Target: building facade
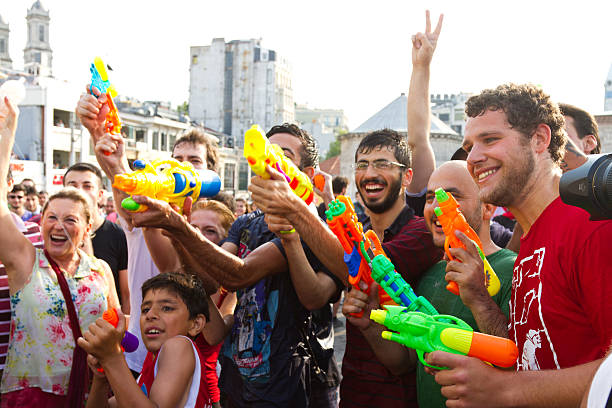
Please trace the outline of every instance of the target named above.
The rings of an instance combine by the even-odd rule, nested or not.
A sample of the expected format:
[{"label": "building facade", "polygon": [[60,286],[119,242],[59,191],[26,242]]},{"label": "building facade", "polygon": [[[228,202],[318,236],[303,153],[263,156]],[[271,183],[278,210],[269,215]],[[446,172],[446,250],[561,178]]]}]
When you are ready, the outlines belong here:
[{"label": "building facade", "polygon": [[12,61],[10,57],[9,50],[9,32],[10,34],[9,24],[4,21],[0,15],[0,68],[12,69]]},{"label": "building facade", "polygon": [[472,94],[462,93],[457,94],[430,94],[431,110],[433,115],[434,115],[461,136],[463,136],[466,122],[465,117],[465,103]]},{"label": "building facade", "polygon": [[192,119],[201,122],[205,126],[230,136],[223,144],[224,148],[243,147],[244,133],[254,124],[259,124],[262,128],[267,129],[276,124],[287,122],[293,122],[295,117],[290,67],[288,61],[274,51],[263,48],[260,40],[238,40],[227,42],[222,38],[215,38],[209,46],[194,46],[190,48],[191,59],[190,64],[189,114]]},{"label": "building facade", "polygon": [[612,111],[612,66],[611,64],[604,86],[605,91],[604,104],[604,111],[608,112]]},{"label": "building facade", "polygon": [[338,135],[348,131],[348,122],[343,110],[339,109],[312,109],[305,105],[295,104],[295,119],[301,128],[305,130],[315,138],[319,145],[320,156],[325,157],[330,145]]},{"label": "building facade", "polygon": [[[5,79],[25,79],[26,97],[20,105],[20,115],[11,165],[15,181],[19,182],[24,178],[33,178],[38,189],[53,192],[61,188],[63,175],[67,167],[78,161],[96,163],[91,137],[78,121],[74,113],[74,107],[82,92],[82,85],[52,78],[52,53],[49,41],[49,12],[45,10],[39,1],[35,1],[27,13],[28,40],[24,52],[24,71],[13,70],[8,48],[8,25],[0,18],[0,85]],[[153,101],[142,102],[120,95],[115,100],[122,122],[122,128],[128,160],[164,158],[170,157],[173,144],[181,134],[193,128],[199,128],[216,143],[230,139],[229,135],[203,127],[180,114],[166,103]],[[249,173],[244,171],[242,149],[222,147],[220,151],[220,162],[219,175],[222,180],[222,188],[235,194],[246,193]]]}]

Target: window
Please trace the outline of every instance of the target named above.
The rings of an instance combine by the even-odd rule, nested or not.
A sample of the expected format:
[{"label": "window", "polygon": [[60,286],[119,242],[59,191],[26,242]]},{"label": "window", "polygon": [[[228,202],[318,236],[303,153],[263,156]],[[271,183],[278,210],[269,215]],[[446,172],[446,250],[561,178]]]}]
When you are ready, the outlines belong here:
[{"label": "window", "polygon": [[172,149],[174,147],[177,137],[176,133],[169,136],[169,148]]},{"label": "window", "polygon": [[134,128],[131,126],[123,125],[121,131],[122,136],[127,139],[134,140]]},{"label": "window", "polygon": [[159,150],[159,134],[156,130],[156,132],[153,132],[152,141],[152,149],[155,150]]},{"label": "window", "polygon": [[39,63],[41,63],[41,54],[40,52],[36,52],[36,54],[35,52],[33,56],[34,58],[34,62]]},{"label": "window", "polygon": [[135,138],[136,142],[146,142],[146,130],[141,128],[139,128],[135,130]]},{"label": "window", "polygon": [[224,169],[224,176],[223,185],[225,190],[233,190],[234,188],[235,165],[234,163],[233,163],[226,163]]},{"label": "window", "polygon": [[164,132],[162,132],[161,135],[161,145],[160,150],[163,151],[167,151],[167,134]]},{"label": "window", "polygon": [[6,52],[6,48],[5,39],[0,39],[0,54],[4,54]]},{"label": "window", "polygon": [[249,168],[248,163],[242,162],[239,165],[239,170],[238,189],[241,190],[247,190],[249,180],[248,177]]},{"label": "window", "polygon": [[39,41],[44,42],[45,42],[45,27],[42,25],[41,25],[37,28],[39,28]]}]

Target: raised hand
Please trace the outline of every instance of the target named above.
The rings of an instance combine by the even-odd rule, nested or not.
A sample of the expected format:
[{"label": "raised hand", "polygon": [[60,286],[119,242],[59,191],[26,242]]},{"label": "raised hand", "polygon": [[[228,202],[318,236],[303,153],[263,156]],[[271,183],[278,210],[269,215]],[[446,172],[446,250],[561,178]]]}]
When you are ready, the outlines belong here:
[{"label": "raised hand", "polygon": [[94,146],[104,134],[104,128],[106,115],[109,110],[108,104],[106,102],[106,94],[101,94],[97,88],[92,88],[93,96],[90,92],[90,85],[87,84],[85,93],[81,95],[76,107],[75,112],[81,123],[87,128],[93,139]]},{"label": "raised hand", "polygon": [[441,31],[443,19],[443,14],[440,14],[436,28],[432,33],[431,28],[430,13],[428,9],[426,12],[426,27],[424,33],[419,32],[412,36],[412,60],[413,66],[420,65],[429,65],[436,47],[439,36]]},{"label": "raised hand", "polygon": [[[375,282],[371,282],[369,295],[365,292],[369,289],[366,283],[362,281],[359,284],[360,290],[355,289],[354,287],[349,290],[345,297],[342,308],[342,312],[350,323],[362,330],[367,330],[372,324],[376,324],[370,319],[370,313],[372,309],[380,308],[379,299],[378,301],[379,285]],[[354,314],[357,314],[363,311],[365,313],[360,317],[355,317]]]},{"label": "raised hand", "polygon": [[274,168],[267,166],[267,171],[270,175],[270,179],[264,179],[258,176],[252,178],[248,189],[251,193],[254,204],[266,214],[273,214],[286,217],[295,209],[290,205],[294,199],[299,199],[292,191],[284,176]]},{"label": "raised hand", "polygon": [[6,105],[8,112],[6,117],[0,117],[0,135],[3,143],[13,143],[17,127],[17,120],[19,112],[18,108],[12,105],[8,97],[4,97],[4,102]]},{"label": "raised hand", "polygon": [[484,270],[484,265],[478,251],[477,245],[462,232],[457,230],[455,234],[462,242],[466,248],[451,248],[450,252],[455,259],[447,263],[445,280],[449,281],[453,281],[457,282],[460,292],[460,296],[464,304],[470,308],[475,303],[483,300],[488,301],[489,295],[485,286],[483,270]]}]

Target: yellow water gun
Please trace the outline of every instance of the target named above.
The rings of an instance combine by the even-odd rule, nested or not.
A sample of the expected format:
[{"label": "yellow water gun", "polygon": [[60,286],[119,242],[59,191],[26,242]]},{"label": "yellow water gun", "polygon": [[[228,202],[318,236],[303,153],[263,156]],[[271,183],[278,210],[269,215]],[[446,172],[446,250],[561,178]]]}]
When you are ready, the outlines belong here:
[{"label": "yellow water gun", "polygon": [[[186,197],[191,196],[195,202],[198,198],[215,196],[219,191],[221,186],[220,176],[210,170],[196,170],[190,162],[180,162],[174,159],[148,161],[140,160],[135,160],[133,166],[136,170],[132,172],[116,175],[112,186],[131,195],[142,195],[176,204],[181,211]],[[122,207],[133,212],[140,212],[145,211],[147,207],[136,202],[129,196],[121,202]]]},{"label": "yellow water gun", "polygon": [[268,139],[262,130],[258,125],[254,125],[245,133],[244,148],[244,156],[247,160],[253,172],[264,179],[269,179],[270,175],[266,171],[266,165],[270,165],[282,174],[296,195],[302,199],[308,206],[314,199],[313,187],[311,182],[307,175],[302,172],[294,163],[285,156],[281,147],[270,143]]}]

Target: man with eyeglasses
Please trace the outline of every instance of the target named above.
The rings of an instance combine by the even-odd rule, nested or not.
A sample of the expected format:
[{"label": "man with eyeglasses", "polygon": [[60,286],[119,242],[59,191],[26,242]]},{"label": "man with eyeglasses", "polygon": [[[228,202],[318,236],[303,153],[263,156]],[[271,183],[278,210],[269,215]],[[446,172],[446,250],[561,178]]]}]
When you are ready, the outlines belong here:
[{"label": "man with eyeglasses", "polygon": [[[413,36],[412,62],[413,67],[408,98],[408,140],[389,128],[369,133],[360,143],[355,154],[354,172],[356,187],[369,216],[363,222],[364,230],[374,230],[380,239],[384,250],[404,279],[415,287],[423,273],[442,258],[442,251],[434,246],[431,235],[422,217],[415,215],[414,204],[406,204],[405,195],[421,197],[417,207],[423,208],[425,199],[422,193],[435,166],[433,150],[428,139],[430,127],[429,74],[430,65],[442,24],[442,15],[433,33],[427,11],[425,33],[419,33]],[[355,295],[361,291],[352,289],[346,297],[342,311],[347,317],[347,344],[342,367],[341,406],[361,406],[416,407],[416,376],[414,371],[400,375],[389,370],[377,357],[367,337],[371,334],[353,323],[360,324],[346,311],[356,300]],[[370,290],[377,290],[375,283]],[[368,287],[360,287],[364,292]]]},{"label": "man with eyeglasses", "polygon": [[26,187],[21,184],[16,184],[8,195],[8,201],[10,206],[10,210],[17,215],[24,221],[28,221],[34,214],[25,208]]}]

